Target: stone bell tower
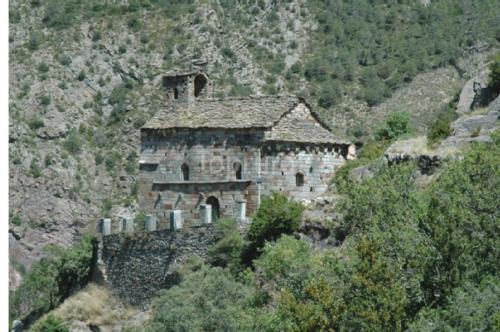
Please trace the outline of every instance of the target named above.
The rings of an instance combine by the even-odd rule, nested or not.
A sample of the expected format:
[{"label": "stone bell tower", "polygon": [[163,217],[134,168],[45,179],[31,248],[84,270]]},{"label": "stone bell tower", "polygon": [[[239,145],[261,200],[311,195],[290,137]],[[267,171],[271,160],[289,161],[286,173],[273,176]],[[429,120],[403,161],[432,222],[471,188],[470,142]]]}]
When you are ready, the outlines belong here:
[{"label": "stone bell tower", "polygon": [[192,102],[196,99],[206,99],[213,98],[213,91],[214,91],[212,82],[209,80],[207,75],[200,70],[194,70],[196,71],[182,72],[171,72],[166,74],[163,78],[163,83],[166,89],[167,97],[167,101],[177,101]]}]

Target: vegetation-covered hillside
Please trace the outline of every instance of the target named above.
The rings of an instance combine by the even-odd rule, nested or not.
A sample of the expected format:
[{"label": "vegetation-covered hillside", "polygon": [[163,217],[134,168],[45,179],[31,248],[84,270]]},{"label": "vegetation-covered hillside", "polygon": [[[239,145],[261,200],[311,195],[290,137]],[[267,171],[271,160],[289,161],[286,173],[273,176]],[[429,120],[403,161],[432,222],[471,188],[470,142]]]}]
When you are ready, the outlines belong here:
[{"label": "vegetation-covered hillside", "polygon": [[[293,93],[305,96],[332,126],[336,134],[363,141],[369,139],[383,119],[382,113],[392,112],[395,107],[383,104],[394,93],[416,88],[414,100],[425,99],[425,88],[435,93],[433,103],[411,108],[410,116],[420,118],[435,112],[452,100],[458,86],[475,71],[469,67],[470,58],[481,57],[497,47],[500,37],[500,7],[497,1],[456,1],[452,0],[392,1],[355,0],[349,1],[291,0],[286,1],[172,0],[84,1],[68,0],[11,0],[9,4],[9,40],[10,72],[9,129],[10,280],[12,289],[17,287],[33,263],[45,255],[41,248],[52,242],[68,247],[83,234],[94,231],[96,220],[103,216],[144,216],[137,209],[135,179],[138,167],[138,129],[166,103],[160,80],[166,71],[202,67],[214,81],[216,97],[239,95]],[[399,315],[402,326],[414,320],[416,308]],[[296,302],[309,301],[292,292]],[[265,297],[255,303],[275,303]],[[247,264],[256,252],[248,251]],[[240,272],[239,265],[231,269]]]}]

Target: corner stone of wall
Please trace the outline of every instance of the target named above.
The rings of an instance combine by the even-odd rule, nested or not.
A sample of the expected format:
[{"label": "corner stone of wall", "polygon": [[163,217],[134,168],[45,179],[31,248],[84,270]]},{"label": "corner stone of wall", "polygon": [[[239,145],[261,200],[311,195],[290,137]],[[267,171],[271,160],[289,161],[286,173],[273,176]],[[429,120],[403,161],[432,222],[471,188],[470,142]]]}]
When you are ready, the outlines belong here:
[{"label": "corner stone of wall", "polygon": [[171,287],[179,281],[173,270],[175,264],[182,263],[189,257],[195,255],[206,260],[209,246],[215,242],[215,234],[213,225],[204,225],[176,231],[166,229],[157,231],[126,234],[122,233],[105,236],[102,240],[102,248],[101,261],[103,272],[106,276],[106,282],[115,294],[132,305],[146,305],[157,295],[160,290]]}]

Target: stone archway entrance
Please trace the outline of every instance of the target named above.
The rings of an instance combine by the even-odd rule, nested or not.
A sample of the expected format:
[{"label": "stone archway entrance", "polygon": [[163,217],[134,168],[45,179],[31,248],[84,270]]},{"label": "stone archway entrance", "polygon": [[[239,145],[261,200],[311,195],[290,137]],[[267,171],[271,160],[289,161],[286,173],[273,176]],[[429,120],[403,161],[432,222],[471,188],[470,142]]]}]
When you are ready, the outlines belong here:
[{"label": "stone archway entrance", "polygon": [[211,196],[207,198],[206,203],[211,205],[212,217],[212,222],[214,222],[220,219],[220,206],[219,201],[216,197],[212,196]]},{"label": "stone archway entrance", "polygon": [[207,80],[205,76],[201,74],[200,74],[196,76],[194,80],[194,96],[197,97],[198,97],[204,93],[204,89],[207,83]]}]

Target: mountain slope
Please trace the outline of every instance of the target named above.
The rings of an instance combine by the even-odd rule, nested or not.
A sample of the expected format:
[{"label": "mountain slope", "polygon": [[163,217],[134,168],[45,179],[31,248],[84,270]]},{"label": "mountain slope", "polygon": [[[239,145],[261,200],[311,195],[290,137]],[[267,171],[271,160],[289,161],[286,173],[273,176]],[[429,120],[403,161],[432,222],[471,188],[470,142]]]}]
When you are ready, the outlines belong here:
[{"label": "mountain slope", "polygon": [[[102,216],[132,215],[136,213],[136,190],[134,178],[137,171],[138,128],[165,103],[161,83],[161,75],[170,70],[201,66],[214,79],[217,96],[259,94],[296,93],[309,97],[339,134],[354,135],[358,126],[368,128],[358,136],[362,139],[370,134],[371,126],[395,108],[378,105],[400,87],[413,89],[408,84],[419,72],[430,71],[442,78],[443,69],[454,82],[448,86],[445,79],[440,82],[446,100],[469,70],[459,62],[466,49],[477,49],[477,45],[484,45],[485,51],[497,45],[498,7],[493,2],[482,2],[471,6],[443,0],[421,4],[409,0],[387,5],[384,1],[324,2],[310,0],[241,2],[221,1],[132,0],[118,3],[112,1],[12,0],[10,4],[10,103],[9,160],[11,286],[15,287],[24,271],[41,255],[43,245],[54,242],[68,245],[84,231],[94,230],[95,220]],[[411,45],[428,45],[424,53],[414,53]],[[416,106],[416,112],[424,112],[428,105]],[[458,68],[437,69],[448,64]],[[411,64],[418,56],[420,63]]]}]

